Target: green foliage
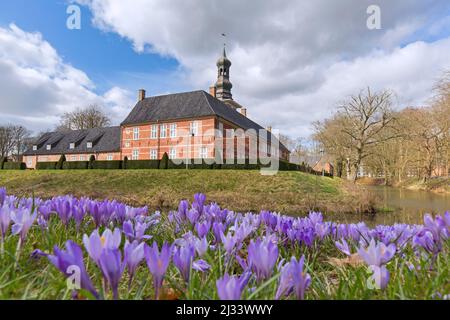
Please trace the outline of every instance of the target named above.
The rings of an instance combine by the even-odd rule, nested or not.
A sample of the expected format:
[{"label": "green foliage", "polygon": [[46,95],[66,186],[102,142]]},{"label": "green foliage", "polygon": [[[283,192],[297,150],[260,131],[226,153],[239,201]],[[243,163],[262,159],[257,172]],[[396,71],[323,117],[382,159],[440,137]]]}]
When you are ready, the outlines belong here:
[{"label": "green foliage", "polygon": [[22,162],[5,162],[3,165],[3,170],[25,170],[26,168],[26,164]]},{"label": "green foliage", "polygon": [[122,169],[122,161],[118,160],[114,161],[95,161],[93,165],[93,169]]},{"label": "green foliage", "polygon": [[89,162],[85,161],[71,161],[67,162],[64,162],[63,167],[64,170],[83,170],[88,169]]},{"label": "green foliage", "polygon": [[167,153],[164,153],[164,154],[161,160],[159,165],[159,169],[168,169],[169,158]]},{"label": "green foliage", "polygon": [[160,167],[160,161],[158,160],[129,160],[126,165],[126,169],[134,170],[137,169],[159,169]]},{"label": "green foliage", "polygon": [[93,169],[94,168],[94,164],[96,160],[94,155],[91,155],[89,159],[89,163],[88,167],[89,169]]},{"label": "green foliage", "polygon": [[64,154],[62,154],[59,160],[56,165],[56,169],[58,170],[62,170],[63,168],[64,162],[66,162],[66,158]]},{"label": "green foliage", "polygon": [[57,162],[37,162],[36,166],[36,170],[55,170],[56,168]]}]

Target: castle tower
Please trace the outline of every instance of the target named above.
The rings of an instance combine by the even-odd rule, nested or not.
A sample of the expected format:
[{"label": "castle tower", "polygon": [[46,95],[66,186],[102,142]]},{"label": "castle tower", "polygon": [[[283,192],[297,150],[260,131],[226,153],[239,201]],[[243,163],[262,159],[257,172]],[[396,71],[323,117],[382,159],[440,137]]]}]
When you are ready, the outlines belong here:
[{"label": "castle tower", "polygon": [[218,99],[223,101],[228,100],[232,100],[231,90],[233,86],[229,79],[230,75],[230,68],[232,64],[230,60],[227,58],[226,53],[225,47],[224,46],[223,55],[217,60],[218,73],[218,77],[217,81],[215,85],[216,91],[215,89],[216,96]]}]

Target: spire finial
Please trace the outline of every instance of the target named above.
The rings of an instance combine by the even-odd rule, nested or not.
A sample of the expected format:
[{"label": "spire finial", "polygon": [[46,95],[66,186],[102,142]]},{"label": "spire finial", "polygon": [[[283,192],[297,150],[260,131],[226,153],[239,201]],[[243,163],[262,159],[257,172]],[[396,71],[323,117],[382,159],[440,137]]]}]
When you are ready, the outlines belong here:
[{"label": "spire finial", "polygon": [[223,50],[223,56],[226,57],[226,34],[224,33],[222,33],[222,37],[224,37],[224,43],[223,47],[224,45]]}]

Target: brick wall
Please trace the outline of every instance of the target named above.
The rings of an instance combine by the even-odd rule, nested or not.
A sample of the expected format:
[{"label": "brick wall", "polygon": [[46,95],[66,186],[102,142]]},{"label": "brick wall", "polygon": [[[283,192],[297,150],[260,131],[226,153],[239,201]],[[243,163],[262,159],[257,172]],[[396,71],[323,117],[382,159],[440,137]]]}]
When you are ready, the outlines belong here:
[{"label": "brick wall", "polygon": [[[214,118],[204,118],[195,120],[184,120],[164,122],[133,126],[127,126],[122,128],[122,157],[126,157],[130,160],[138,158],[138,160],[146,160],[151,159],[152,151],[159,160],[165,153],[177,159],[185,159],[187,156],[191,158],[201,158],[200,150],[203,146],[206,150],[205,158],[214,158]],[[188,136],[193,122],[197,122],[198,134],[196,137]],[[171,136],[171,125],[176,125],[175,136]],[[156,126],[155,134],[152,136],[152,126]],[[175,150],[175,154],[171,153],[171,150]],[[165,130],[165,134],[162,134],[162,130]]]}]

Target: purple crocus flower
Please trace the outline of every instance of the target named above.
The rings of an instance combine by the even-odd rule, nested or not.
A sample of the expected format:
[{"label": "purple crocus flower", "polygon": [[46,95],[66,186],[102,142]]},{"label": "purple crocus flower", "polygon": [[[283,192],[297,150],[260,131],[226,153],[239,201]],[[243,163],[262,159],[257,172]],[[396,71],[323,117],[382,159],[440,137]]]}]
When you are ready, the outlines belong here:
[{"label": "purple crocus flower", "polygon": [[237,241],[236,237],[229,232],[226,237],[222,232],[221,234],[221,238],[223,245],[225,249],[228,254],[231,254],[235,247],[237,243]]},{"label": "purple crocus flower", "polygon": [[381,266],[372,265],[368,267],[372,272],[371,278],[376,287],[377,288],[383,290],[387,287],[389,280],[390,276],[389,272],[386,267],[386,266],[383,265]]},{"label": "purple crocus flower", "polygon": [[195,270],[200,272],[204,272],[210,269],[211,267],[206,261],[202,260],[197,260],[193,262],[192,267]]},{"label": "purple crocus flower", "polygon": [[72,215],[71,209],[71,205],[68,199],[69,198],[58,198],[58,199],[54,201],[55,208],[57,213],[63,224],[67,225]]},{"label": "purple crocus flower", "polygon": [[82,251],[80,247],[72,241],[66,241],[66,251],[62,250],[55,246],[54,251],[54,255],[49,255],[47,256],[50,262],[57,268],[67,277],[72,275],[70,267],[76,266],[80,272],[80,287],[85,290],[89,291],[98,300],[99,296],[94,287],[84,265]]},{"label": "purple crocus flower", "polygon": [[226,228],[222,223],[218,222],[214,222],[212,226],[212,228],[215,240],[214,244],[216,244],[220,242],[221,240],[221,234],[223,234],[225,232]]},{"label": "purple crocus flower", "polygon": [[6,205],[2,206],[0,206],[0,229],[2,240],[2,242],[5,238],[9,228],[9,226],[11,222],[11,215],[9,207]]},{"label": "purple crocus flower", "polygon": [[190,278],[190,274],[193,260],[195,255],[195,251],[194,247],[190,244],[185,245],[180,247],[175,247],[175,249],[173,257],[173,261],[175,265],[180,272],[185,282],[188,283]]},{"label": "purple crocus flower", "polygon": [[199,193],[194,195],[194,202],[192,203],[192,207],[198,211],[200,213],[204,212],[203,211],[204,204],[206,200],[206,195]]},{"label": "purple crocus flower", "polygon": [[181,200],[178,207],[178,213],[179,215],[182,219],[186,219],[187,217],[187,212],[189,208],[189,202],[186,200]]},{"label": "purple crocus flower", "polygon": [[359,256],[365,261],[367,265],[372,266],[380,266],[385,264],[389,262],[394,256],[396,252],[396,247],[393,243],[388,246],[381,242],[377,243],[373,238],[367,248],[361,247],[358,251]]},{"label": "purple crocus flower", "polygon": [[29,230],[34,223],[37,217],[37,211],[32,212],[26,208],[22,208],[11,212],[11,218],[15,224],[12,227],[12,234],[16,235],[20,233],[20,239],[22,245]]},{"label": "purple crocus flower", "polygon": [[198,222],[195,224],[195,228],[197,232],[199,238],[203,238],[204,237],[209,233],[211,226],[211,222],[209,221],[203,221],[202,223]]},{"label": "purple crocus flower", "polygon": [[125,244],[124,249],[124,260],[127,266],[128,271],[129,275],[129,285],[131,285],[132,281],[133,278],[137,268],[141,262],[144,258],[144,243],[140,243],[136,241],[129,243],[128,240]]},{"label": "purple crocus flower", "polygon": [[262,240],[258,238],[256,241],[252,240],[251,241],[248,247],[248,261],[249,265],[256,274],[258,281],[266,279],[271,276],[274,267],[277,261],[279,252],[278,251],[278,246],[274,243],[268,238]]},{"label": "purple crocus flower", "polygon": [[201,239],[195,237],[192,242],[199,257],[200,257],[204,256],[207,252],[209,247],[209,244],[205,236]]},{"label": "purple crocus flower", "polygon": [[165,275],[170,262],[172,251],[172,246],[164,242],[160,253],[156,242],[154,242],[152,248],[147,245],[144,246],[144,252],[147,265],[151,273],[152,273],[155,291],[155,298],[159,300],[159,291],[162,286]]},{"label": "purple crocus flower", "polygon": [[0,207],[3,206],[4,203],[6,198],[7,192],[6,194],[6,189],[4,188],[0,188]]},{"label": "purple crocus flower", "polygon": [[113,233],[110,229],[106,229],[100,238],[98,230],[94,230],[90,236],[84,235],[83,238],[83,242],[87,252],[93,261],[99,266],[99,261],[103,250],[107,249],[111,250],[118,249],[121,243],[121,232],[117,227]]},{"label": "purple crocus flower", "polygon": [[195,224],[198,220],[200,216],[200,213],[194,208],[187,211],[187,217],[191,225],[196,225]]},{"label": "purple crocus flower", "polygon": [[336,247],[343,253],[348,256],[352,256],[351,251],[347,242],[345,239],[342,239],[341,242],[335,242]]},{"label": "purple crocus flower", "polygon": [[290,262],[285,264],[282,268],[280,277],[279,286],[276,295],[276,299],[279,299],[283,296],[287,296],[293,292],[294,292],[298,300],[304,300],[304,296],[306,291],[311,283],[311,279],[310,275],[304,272],[304,255],[298,262],[295,257],[292,257]]},{"label": "purple crocus flower", "polygon": [[135,240],[139,241],[144,240],[142,239],[148,240],[152,238],[152,236],[144,234],[149,227],[149,224],[135,220],[134,224],[133,226],[133,222],[129,221],[124,222],[123,226],[123,230],[124,234],[128,237],[129,241],[133,241]]},{"label": "purple crocus flower", "polygon": [[119,283],[123,273],[125,265],[122,260],[122,256],[119,249],[111,249],[105,248],[102,252],[99,259],[99,266],[102,272],[103,276],[108,283],[113,293],[113,298],[117,300],[119,297],[118,293],[118,289]]},{"label": "purple crocus flower", "polygon": [[236,276],[232,276],[225,274],[224,276],[216,281],[216,284],[218,295],[221,300],[240,300],[242,296],[242,292],[247,284],[249,277],[245,274],[240,277]]}]

